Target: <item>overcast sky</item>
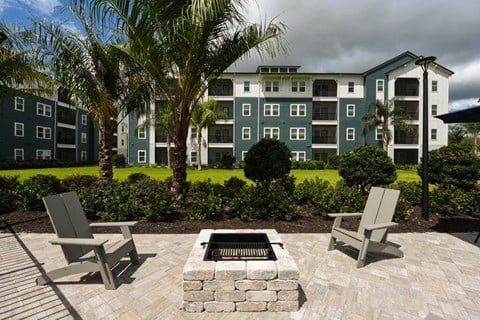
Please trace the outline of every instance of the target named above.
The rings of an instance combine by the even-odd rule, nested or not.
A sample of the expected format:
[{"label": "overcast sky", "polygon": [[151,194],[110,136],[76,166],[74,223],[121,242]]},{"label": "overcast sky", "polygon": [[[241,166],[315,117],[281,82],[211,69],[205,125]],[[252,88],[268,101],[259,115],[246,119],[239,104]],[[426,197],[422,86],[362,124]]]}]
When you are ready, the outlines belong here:
[{"label": "overcast sky", "polygon": [[[417,55],[436,56],[438,63],[455,72],[450,79],[450,110],[475,105],[480,97],[480,0],[256,0],[252,0],[248,8],[248,15],[251,22],[272,18],[287,25],[287,39],[290,51],[289,55],[275,60],[260,60],[253,58],[236,64],[232,69],[244,71],[253,71],[258,64],[292,64],[301,66],[300,72],[363,72],[405,51],[410,51]],[[0,20],[16,21],[21,25],[29,15],[34,15],[58,20],[61,10],[60,6],[67,0],[0,0]]]}]

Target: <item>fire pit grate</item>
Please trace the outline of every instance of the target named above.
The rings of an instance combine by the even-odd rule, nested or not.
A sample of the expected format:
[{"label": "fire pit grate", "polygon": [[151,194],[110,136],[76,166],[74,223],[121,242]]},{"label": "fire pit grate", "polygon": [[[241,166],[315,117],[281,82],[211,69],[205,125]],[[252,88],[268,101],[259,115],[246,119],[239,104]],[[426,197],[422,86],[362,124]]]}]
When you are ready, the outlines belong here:
[{"label": "fire pit grate", "polygon": [[270,243],[270,242],[266,233],[212,233],[208,242],[200,243],[203,247],[207,244],[207,247],[204,258],[205,261],[237,260],[277,260],[276,256],[271,245],[276,244],[283,247],[283,243]]}]

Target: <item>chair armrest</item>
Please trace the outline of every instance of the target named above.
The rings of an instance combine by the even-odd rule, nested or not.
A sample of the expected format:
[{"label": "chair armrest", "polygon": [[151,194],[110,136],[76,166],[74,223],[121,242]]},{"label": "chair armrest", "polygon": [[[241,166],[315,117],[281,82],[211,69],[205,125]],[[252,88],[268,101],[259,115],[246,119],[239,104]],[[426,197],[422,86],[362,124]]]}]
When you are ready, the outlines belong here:
[{"label": "chair armrest", "polygon": [[72,245],[85,246],[98,247],[102,247],[109,240],[102,240],[90,238],[56,238],[58,239],[51,240],[48,242],[54,245]]},{"label": "chair armrest", "polygon": [[120,227],[124,226],[131,227],[137,224],[139,222],[135,221],[123,221],[121,222],[104,222],[90,223],[89,226],[92,227]]},{"label": "chair armrest", "polygon": [[332,213],[328,214],[328,216],[333,218],[334,217],[357,217],[362,215],[362,213]]},{"label": "chair armrest", "polygon": [[391,222],[386,222],[388,223],[373,224],[369,225],[365,225],[362,227],[366,230],[373,231],[373,230],[384,229],[391,227],[397,226],[398,224],[399,223]]}]

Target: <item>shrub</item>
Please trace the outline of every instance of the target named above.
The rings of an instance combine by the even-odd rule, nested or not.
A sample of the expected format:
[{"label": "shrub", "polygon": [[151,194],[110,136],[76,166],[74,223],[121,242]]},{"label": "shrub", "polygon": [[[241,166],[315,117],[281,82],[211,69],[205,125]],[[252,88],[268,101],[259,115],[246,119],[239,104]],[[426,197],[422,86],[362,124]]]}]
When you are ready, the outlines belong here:
[{"label": "shrub", "polygon": [[408,220],[408,219],[412,213],[413,213],[414,209],[409,201],[400,194],[395,211],[393,218],[393,221],[397,222],[402,221]]},{"label": "shrub", "polygon": [[378,186],[392,184],[397,178],[395,166],[391,159],[383,149],[374,145],[364,145],[346,153],[340,158],[339,169],[339,174],[345,181],[348,186],[356,186],[360,188],[365,192],[368,186]]},{"label": "shrub", "polygon": [[113,167],[114,166],[118,168],[125,168],[126,166],[126,159],[124,155],[122,154],[114,154],[112,158]]},{"label": "shrub", "polygon": [[60,180],[56,177],[52,175],[46,175],[38,174],[27,179],[22,183],[19,189],[17,202],[19,209],[26,211],[31,210],[45,210],[42,199],[42,197],[52,194],[56,194],[64,191]]},{"label": "shrub", "polygon": [[63,188],[68,191],[71,191],[78,190],[85,187],[87,188],[91,186],[95,183],[99,181],[98,177],[97,176],[89,175],[81,175],[75,174],[66,177],[62,181]]},{"label": "shrub", "polygon": [[100,180],[87,187],[83,187],[77,190],[78,195],[87,218],[91,220],[96,220],[100,218],[99,212],[105,212],[105,205],[110,199],[115,197],[114,190],[114,186],[118,183],[115,181],[110,182]]},{"label": "shrub", "polygon": [[431,212],[443,215],[453,215],[461,213],[468,215],[479,216],[480,208],[480,195],[479,197],[480,190],[477,188],[467,191],[460,188],[451,188],[447,189],[443,188],[437,188],[430,193],[430,198],[429,208]]},{"label": "shrub", "polygon": [[237,193],[241,192],[246,185],[245,181],[236,177],[231,177],[231,178],[225,181],[224,180],[224,185],[222,195],[226,201],[233,199]]},{"label": "shrub", "polygon": [[333,196],[330,200],[330,209],[334,212],[354,212],[363,211],[366,201],[367,197],[363,191],[354,186],[348,186],[344,180],[340,180],[335,186],[335,190]]},{"label": "shrub", "polygon": [[326,166],[326,168],[331,169],[337,169],[338,171],[339,166],[340,156],[338,155],[329,155]]},{"label": "shrub", "polygon": [[13,161],[0,161],[0,170],[30,169],[39,168],[69,167],[78,167],[85,166],[98,165],[98,161],[73,161],[51,160],[23,160],[25,161],[17,160]]},{"label": "shrub", "polygon": [[177,202],[176,204],[174,194],[170,189],[168,183],[149,178],[145,178],[136,182],[130,186],[134,195],[134,197],[141,207],[141,213],[144,218],[149,221],[164,221],[171,220],[175,215],[178,209]]},{"label": "shrub", "polygon": [[141,180],[148,179],[149,177],[149,176],[143,173],[139,172],[140,173],[134,173],[130,174],[127,178],[127,180],[129,183],[133,183],[137,182]]},{"label": "shrub", "polygon": [[15,210],[17,208],[16,204],[18,200],[18,191],[20,184],[18,180],[18,176],[0,176],[0,213],[10,212]]},{"label": "shrub", "polygon": [[[470,151],[458,145],[453,145],[449,146],[445,146],[439,149],[435,150],[429,152],[428,170],[428,178],[430,183],[437,184],[445,188],[456,187],[461,188],[466,190],[474,188],[480,178],[480,159]],[[418,174],[422,177],[422,165],[420,165],[418,169]]]},{"label": "shrub", "polygon": [[108,221],[122,221],[137,220],[143,215],[141,214],[142,210],[140,203],[136,197],[132,187],[128,181],[124,181],[112,185],[112,188],[109,193],[103,193],[103,208],[97,212],[98,216]]},{"label": "shrub", "polygon": [[231,169],[233,166],[235,162],[235,158],[233,155],[226,153],[227,154],[223,154],[221,162],[222,164],[222,168],[227,169]]},{"label": "shrub", "polygon": [[221,195],[223,187],[218,184],[214,184],[209,180],[201,182],[193,183],[190,188],[189,192],[192,202],[192,209],[189,218],[198,220],[211,219],[218,219],[223,217],[223,211],[224,207]]},{"label": "shrub", "polygon": [[320,170],[325,169],[326,164],[322,161],[313,160],[310,160],[306,161],[292,161],[291,168],[294,169],[313,170]]},{"label": "shrub", "polygon": [[421,183],[417,182],[411,182],[399,181],[397,182],[391,186],[391,188],[400,190],[400,197],[404,199],[412,206],[421,205],[422,201],[422,188]]},{"label": "shrub", "polygon": [[311,206],[314,210],[316,214],[325,216],[326,214],[336,212],[336,211],[332,209],[331,198],[332,200],[335,191],[333,187],[326,181],[319,179],[317,176],[315,179],[305,180],[301,183],[297,185],[294,194],[297,205],[307,205]]},{"label": "shrub", "polygon": [[269,182],[275,179],[281,178],[289,174],[291,167],[291,160],[290,162],[291,152],[284,142],[274,139],[263,139],[251,147],[245,158],[245,165],[244,169],[245,177],[255,182]]}]

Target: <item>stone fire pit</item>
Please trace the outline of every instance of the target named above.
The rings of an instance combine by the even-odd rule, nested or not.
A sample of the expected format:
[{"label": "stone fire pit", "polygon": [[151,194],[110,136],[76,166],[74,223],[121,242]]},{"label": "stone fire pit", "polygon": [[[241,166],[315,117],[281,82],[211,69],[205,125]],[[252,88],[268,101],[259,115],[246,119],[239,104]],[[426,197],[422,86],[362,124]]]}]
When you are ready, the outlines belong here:
[{"label": "stone fire pit", "polygon": [[277,260],[260,261],[254,260],[204,261],[205,253],[207,246],[202,246],[203,242],[208,242],[212,233],[266,233],[271,243],[278,243],[282,242],[276,230],[208,230],[201,231],[186,263],[183,274],[183,284],[184,294],[183,309],[187,312],[228,312],[241,311],[245,312],[260,311],[284,311],[288,312],[299,311],[299,291],[298,285],[299,273],[297,265],[284,246],[272,244]]}]

